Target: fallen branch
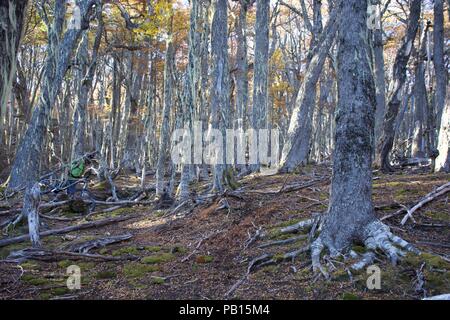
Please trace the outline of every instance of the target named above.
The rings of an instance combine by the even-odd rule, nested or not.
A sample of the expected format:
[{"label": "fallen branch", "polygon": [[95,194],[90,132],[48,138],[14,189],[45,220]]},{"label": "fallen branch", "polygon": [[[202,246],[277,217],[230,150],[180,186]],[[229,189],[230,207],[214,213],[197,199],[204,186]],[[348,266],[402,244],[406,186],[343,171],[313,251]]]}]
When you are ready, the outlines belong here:
[{"label": "fallen branch", "polygon": [[128,233],[126,234],[115,236],[100,238],[96,239],[73,244],[69,245],[66,249],[71,252],[81,253],[84,254],[88,254],[90,250],[107,246],[108,245],[124,241],[130,239],[133,235]]},{"label": "fallen branch", "polygon": [[381,221],[391,218],[400,214],[401,214],[406,211],[407,215],[402,219],[402,225],[404,224],[403,219],[406,222],[407,219],[412,217],[412,215],[414,212],[441,195],[442,195],[450,191],[450,182],[439,187],[435,190],[433,191],[428,194],[423,198],[414,206],[410,209],[406,208],[408,207],[403,207],[397,211],[393,213],[380,218]]},{"label": "fallen branch", "polygon": [[[111,218],[95,221],[73,226],[45,231],[40,233],[40,237],[44,237],[52,235],[58,235],[80,230],[104,226],[110,224],[127,220],[131,219],[136,217],[136,215],[130,215],[128,216],[124,216]],[[30,238],[29,235],[22,235],[16,237],[4,239],[0,240],[0,247],[3,247],[12,244],[24,242]]]},{"label": "fallen branch", "polygon": [[8,261],[12,261],[21,262],[25,260],[51,261],[69,259],[75,260],[82,259],[87,259],[107,261],[137,260],[139,258],[135,256],[123,256],[119,257],[99,255],[100,254],[77,253],[66,251],[55,251],[38,248],[28,248],[26,249],[20,250],[12,252],[8,258]]},{"label": "fallen branch", "polygon": [[408,210],[407,214],[405,215],[401,221],[401,225],[404,225],[408,219],[412,218],[413,213],[422,207],[436,198],[450,191],[450,182],[438,188],[433,192],[427,195],[412,208]]}]

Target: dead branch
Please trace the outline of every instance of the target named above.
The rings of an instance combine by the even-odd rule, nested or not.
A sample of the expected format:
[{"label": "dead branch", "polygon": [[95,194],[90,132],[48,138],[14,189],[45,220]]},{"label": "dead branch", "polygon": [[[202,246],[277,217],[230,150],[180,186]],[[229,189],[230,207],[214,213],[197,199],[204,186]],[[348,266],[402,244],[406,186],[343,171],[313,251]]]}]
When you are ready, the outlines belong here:
[{"label": "dead branch", "polygon": [[73,244],[69,245],[66,249],[71,252],[81,253],[85,254],[89,253],[90,250],[107,246],[108,245],[124,241],[130,239],[134,235],[127,233],[129,234],[125,234],[116,236],[105,237],[96,239]]},{"label": "dead branch", "polygon": [[[403,219],[402,220],[402,225],[405,223],[408,218],[411,218],[413,213],[428,203],[432,201],[436,198],[450,191],[450,182],[439,187],[435,190],[431,192],[428,194],[423,198],[414,206],[410,209],[409,210],[405,207],[404,207],[393,213],[380,218],[381,221],[394,217],[406,211],[407,213]],[[404,219],[405,222],[403,222]]]},{"label": "dead branch", "polygon": [[[84,230],[86,229],[99,227],[131,219],[136,217],[136,215],[131,215],[127,216],[123,216],[105,219],[72,226],[56,229],[45,231],[40,233],[40,237],[44,237],[52,235],[58,235],[80,230]],[[29,235],[23,235],[15,237],[0,240],[0,248],[11,244],[20,243],[25,241],[29,239]]]},{"label": "dead branch", "polygon": [[450,182],[438,188],[433,192],[428,194],[412,208],[408,210],[407,214],[405,215],[401,221],[401,225],[405,224],[407,220],[412,218],[413,213],[422,207],[436,198],[450,191]]},{"label": "dead branch", "polygon": [[86,259],[106,261],[115,261],[132,260],[136,260],[139,258],[135,256],[123,256],[119,257],[99,255],[99,254],[78,253],[66,251],[56,251],[39,248],[29,248],[20,250],[11,253],[8,258],[8,261],[14,261],[21,262],[27,260],[50,261],[69,259],[74,260]]}]

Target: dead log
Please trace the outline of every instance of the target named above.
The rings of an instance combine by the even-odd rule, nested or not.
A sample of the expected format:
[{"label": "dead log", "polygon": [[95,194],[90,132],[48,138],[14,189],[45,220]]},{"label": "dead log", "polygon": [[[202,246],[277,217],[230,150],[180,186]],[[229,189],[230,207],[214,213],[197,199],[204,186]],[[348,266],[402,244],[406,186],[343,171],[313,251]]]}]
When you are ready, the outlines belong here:
[{"label": "dead log", "polygon": [[130,239],[134,235],[127,233],[129,234],[125,234],[116,236],[106,237],[96,239],[72,244],[66,247],[66,251],[73,252],[79,253],[88,254],[90,250],[107,246],[108,245],[124,241]]},{"label": "dead log", "polygon": [[115,261],[132,260],[136,260],[139,258],[135,256],[120,256],[122,257],[106,256],[97,254],[77,253],[66,251],[56,251],[39,248],[27,248],[22,250],[14,251],[9,255],[7,260],[10,261],[22,262],[26,260],[51,261],[61,260],[68,259],[72,260],[89,259],[99,261]]},{"label": "dead log", "polygon": [[[131,215],[127,216],[123,216],[105,219],[72,226],[56,229],[45,231],[40,233],[40,237],[44,237],[52,235],[57,235],[64,234],[75,231],[104,226],[110,224],[127,220],[137,217],[137,215]],[[9,238],[0,240],[0,247],[3,247],[12,244],[24,242],[30,238],[29,235],[22,235],[17,237]]]}]

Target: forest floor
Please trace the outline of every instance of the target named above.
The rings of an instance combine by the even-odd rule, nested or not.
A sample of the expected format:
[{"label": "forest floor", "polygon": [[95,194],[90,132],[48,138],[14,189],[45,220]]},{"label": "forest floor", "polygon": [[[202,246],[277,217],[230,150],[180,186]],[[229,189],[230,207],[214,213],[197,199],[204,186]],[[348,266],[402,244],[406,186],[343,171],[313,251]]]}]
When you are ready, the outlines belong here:
[{"label": "forest floor", "polygon": [[[135,214],[136,218],[97,228],[42,238],[45,248],[62,249],[71,244],[106,236],[130,233],[134,236],[129,240],[111,245],[89,252],[116,257],[133,257],[133,261],[58,260],[47,262],[31,260],[21,263],[0,263],[0,299],[224,299],[232,286],[245,276],[250,261],[264,253],[281,254],[303,246],[304,239],[282,246],[258,247],[268,241],[286,239],[286,235],[279,233],[280,228],[311,217],[315,213],[327,211],[331,170],[324,166],[308,166],[294,174],[249,176],[239,181],[239,188],[226,198],[231,208],[218,210],[220,198],[213,198],[207,203],[177,214],[170,214],[173,209],[159,210],[146,206],[124,208],[95,216],[95,220],[115,216]],[[284,261],[256,269],[228,298],[239,299],[419,299],[428,296],[450,292],[450,208],[448,194],[436,199],[414,213],[415,223],[409,221],[403,226],[399,223],[405,213],[384,221],[399,236],[413,244],[426,254],[418,256],[408,255],[398,266],[392,267],[382,254],[376,264],[381,268],[381,290],[368,290],[366,284],[366,270],[350,277],[347,272],[350,261],[328,260],[331,273],[330,280],[316,277],[311,270],[309,252],[302,254],[292,261]],[[422,173],[418,170],[386,175],[375,173],[373,194],[377,217],[382,217],[398,210],[402,205],[410,207],[435,188],[450,181],[450,175]],[[72,264],[81,267],[81,290],[69,291],[66,286],[66,268]],[[52,229],[87,221],[73,213],[61,211],[58,216],[73,218],[73,222],[42,219],[45,229]],[[0,258],[6,259],[11,252],[30,246],[27,242],[0,247]],[[116,181],[119,189],[138,185],[138,178],[122,176]],[[266,237],[248,243],[258,230],[266,232]],[[26,226],[18,226],[14,235],[26,232]],[[356,252],[364,251],[364,247],[354,246]],[[200,194],[202,186],[194,186]],[[8,217],[0,217],[0,222]]]}]

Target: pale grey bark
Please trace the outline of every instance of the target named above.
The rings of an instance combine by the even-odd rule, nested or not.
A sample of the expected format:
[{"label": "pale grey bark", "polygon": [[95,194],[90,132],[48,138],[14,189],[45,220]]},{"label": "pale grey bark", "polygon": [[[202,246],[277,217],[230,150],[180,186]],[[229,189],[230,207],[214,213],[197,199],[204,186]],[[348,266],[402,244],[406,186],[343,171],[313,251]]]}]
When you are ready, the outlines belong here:
[{"label": "pale grey bark", "polygon": [[[375,137],[376,141],[380,137],[386,105],[386,94],[384,56],[383,29],[382,20],[381,22],[382,17],[380,17],[379,27],[372,31],[373,43],[373,58],[374,70],[376,89],[376,97],[377,103],[375,119]],[[372,0],[372,4],[379,6],[381,1],[379,0]]]},{"label": "pale grey bark", "polygon": [[[247,16],[249,5],[247,0],[241,0],[239,14],[236,20],[237,50],[236,48],[236,70],[235,74],[236,88],[236,118],[234,128],[238,130],[243,130],[246,126],[246,114],[248,107],[248,95],[249,91],[248,76],[248,69],[247,32]],[[242,171],[246,166],[237,166]],[[241,145],[244,145],[244,141],[241,141]]]},{"label": "pale grey bark", "polygon": [[[435,102],[435,109],[438,115],[441,114],[439,133],[438,146],[439,155],[436,160],[435,167],[435,171],[443,171],[450,172],[450,107],[450,103],[446,103],[447,75],[444,62],[444,15],[443,0],[434,0],[434,24],[433,28],[434,50],[433,59],[436,78],[436,86],[434,102]],[[450,17],[450,2],[448,3],[449,11],[449,19]]]},{"label": "pale grey bark", "polygon": [[81,21],[80,28],[71,28],[66,30],[63,36],[61,36],[65,19],[66,9],[66,3],[62,0],[55,0],[54,20],[53,24],[48,26],[49,31],[48,34],[49,41],[45,71],[40,97],[38,105],[34,108],[31,122],[18,148],[11,173],[11,178],[9,184],[9,188],[14,189],[21,188],[38,180],[40,168],[39,164],[44,148],[45,136],[49,115],[55,103],[56,98],[60,90],[63,79],[70,63],[73,52],[77,45],[82,34],[89,26],[89,18],[91,9],[95,2],[94,0],[76,1],[80,9]]},{"label": "pale grey bark", "polygon": [[28,0],[4,0],[0,2],[0,89],[0,146],[3,142],[3,138],[4,124],[6,115],[7,105],[11,94],[13,79],[16,69],[17,57],[19,46],[23,31],[25,22],[24,22],[28,4]]},{"label": "pale grey bark", "polygon": [[170,133],[169,131],[170,111],[172,107],[173,99],[173,91],[174,63],[175,49],[173,43],[172,35],[170,34],[166,44],[165,66],[164,71],[164,102],[162,114],[162,120],[160,132],[158,159],[156,171],[156,193],[159,197],[164,193],[165,185],[165,180],[164,182],[166,160],[168,159],[167,154],[169,149]]},{"label": "pale grey bark", "polygon": [[414,103],[414,133],[412,145],[412,157],[422,158],[425,157],[425,138],[424,140],[426,125],[425,120],[425,116],[429,106],[428,98],[425,81],[425,70],[424,59],[428,59],[427,56],[426,48],[428,36],[428,30],[432,23],[427,23],[427,24],[422,31],[420,48],[419,48],[415,73],[414,96],[415,96]]},{"label": "pale grey bark", "polygon": [[393,73],[392,77],[393,81],[393,87],[384,117],[383,130],[378,142],[376,157],[376,165],[386,172],[388,172],[392,170],[389,159],[389,155],[392,149],[395,135],[394,126],[402,99],[402,93],[404,85],[406,81],[406,72],[407,66],[413,47],[419,25],[419,22],[421,10],[421,0],[412,0],[410,6],[410,11],[406,33],[402,42],[402,44],[397,53],[393,68]]},{"label": "pale grey bark", "polygon": [[[228,123],[228,116],[230,111],[229,90],[229,69],[228,46],[227,0],[216,0],[214,3],[214,12],[211,29],[211,52],[212,72],[211,103],[211,110],[209,132],[213,129],[219,130],[222,134],[222,137],[225,137],[225,133]],[[213,172],[213,192],[223,192],[223,183],[225,168],[225,160],[226,150],[224,141],[222,141],[223,148],[215,155],[216,161]]]},{"label": "pale grey bark", "polygon": [[310,150],[313,110],[316,99],[315,95],[317,82],[318,82],[325,60],[332,45],[338,26],[337,20],[338,13],[338,9],[334,9],[331,14],[322,36],[318,41],[318,46],[312,51],[312,57],[305,75],[298,100],[291,116],[287,139],[283,147],[279,172],[290,172],[298,166],[307,162]]},{"label": "pale grey bark", "polygon": [[[263,0],[256,0],[255,42],[253,91],[252,122],[253,130],[267,129],[268,125],[268,70],[269,48],[269,17],[270,5],[269,1]],[[260,167],[259,153],[258,155],[256,165],[251,166],[252,171],[258,171]],[[258,144],[260,143],[258,137],[257,138]]]}]

